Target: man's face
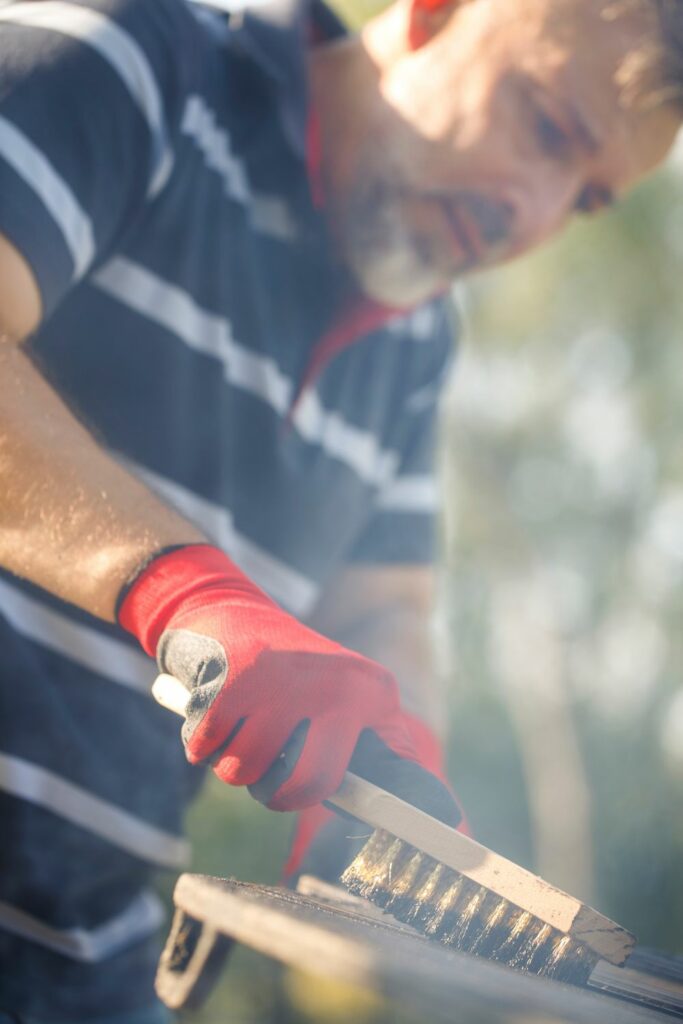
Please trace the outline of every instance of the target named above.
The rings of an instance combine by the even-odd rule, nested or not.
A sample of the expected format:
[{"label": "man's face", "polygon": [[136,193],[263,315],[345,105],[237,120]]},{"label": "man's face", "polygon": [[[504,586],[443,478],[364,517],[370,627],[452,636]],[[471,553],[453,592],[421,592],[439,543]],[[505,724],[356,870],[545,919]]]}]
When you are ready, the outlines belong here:
[{"label": "man's face", "polygon": [[593,212],[610,203],[665,158],[679,124],[672,110],[663,106],[647,110],[626,102],[617,78],[624,61],[653,31],[645,12],[631,9],[610,19],[601,0],[471,0],[445,15],[443,23],[418,46],[374,48],[380,88],[373,102],[359,96],[353,136],[337,159],[331,182],[331,214],[344,257],[365,291],[377,300],[406,307],[437,292],[464,273],[515,257],[556,233],[575,212]]}]

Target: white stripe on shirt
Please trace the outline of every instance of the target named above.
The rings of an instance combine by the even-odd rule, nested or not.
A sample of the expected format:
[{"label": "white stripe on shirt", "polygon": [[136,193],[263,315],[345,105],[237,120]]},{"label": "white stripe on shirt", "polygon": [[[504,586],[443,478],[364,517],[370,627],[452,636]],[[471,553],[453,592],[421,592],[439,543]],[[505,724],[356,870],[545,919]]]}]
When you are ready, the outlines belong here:
[{"label": "white stripe on shirt", "polygon": [[291,382],[282,374],[274,360],[250,352],[235,342],[229,322],[224,318],[200,308],[189,293],[175,285],[165,281],[148,269],[126,258],[116,257],[100,269],[90,282],[123,304],[177,336],[192,349],[217,359],[222,363],[226,379],[235,386],[259,395],[282,415],[288,410],[293,388]]},{"label": "white stripe on shirt", "polygon": [[0,116],[0,154],[13,168],[38,197],[60,231],[73,260],[75,278],[80,278],[92,262],[95,252],[95,244],[92,224],[69,186],[33,142],[5,117]]},{"label": "white stripe on shirt", "polygon": [[[146,268],[128,259],[116,257],[93,275],[92,283],[120,302],[179,337],[190,347],[221,361],[225,378],[232,385],[255,395],[269,405],[282,417],[288,412],[294,391],[293,382],[282,373],[274,359],[250,351],[234,339],[229,321],[200,307],[186,291],[164,280]],[[395,471],[399,460],[396,452],[383,449],[373,434],[346,421],[338,412],[325,409],[315,389],[307,389],[297,403],[292,418],[292,426],[307,442],[318,445],[329,455],[345,464],[370,486],[383,486]]]},{"label": "white stripe on shirt", "polygon": [[406,475],[395,478],[380,494],[376,505],[384,511],[418,513],[433,513],[437,507],[437,490],[434,478],[430,475]]},{"label": "white stripe on shirt", "polygon": [[292,423],[304,439],[319,446],[329,455],[346,464],[363,480],[372,486],[383,486],[392,475],[400,458],[395,451],[382,449],[375,435],[351,424],[338,413],[324,408],[316,391],[311,389],[302,393],[292,416]]},{"label": "white stripe on shirt", "polygon": [[421,306],[392,320],[387,323],[387,329],[392,333],[396,333],[402,338],[408,337],[417,342],[429,342],[433,340],[437,324],[437,312],[433,306]]},{"label": "white stripe on shirt", "polygon": [[102,838],[114,845],[143,860],[169,867],[185,866],[189,858],[190,847],[186,840],[156,827],[113,804],[72,783],[52,772],[22,758],[0,753],[0,789],[14,796],[41,807]]},{"label": "white stripe on shirt", "polygon": [[314,582],[258,546],[236,530],[230,511],[197,495],[186,488],[129,460],[122,460],[127,467],[170,504],[203,530],[211,540],[224,550],[254,582],[295,615],[305,617],[312,609],[318,597],[319,589]]},{"label": "white stripe on shirt", "polygon": [[13,23],[55,31],[79,41],[95,50],[115,71],[146,120],[151,136],[154,155],[149,191],[154,196],[166,181],[171,170],[172,156],[168,144],[161,97],[153,71],[143,50],[134,38],[117,24],[101,12],[62,0],[43,0],[39,3],[16,3],[0,10],[0,19]]},{"label": "white stripe on shirt", "polygon": [[100,632],[96,628],[74,621],[4,580],[0,580],[0,612],[19,634],[114,682],[147,694],[151,694],[151,685],[155,676],[155,668],[153,660],[122,642]]},{"label": "white stripe on shirt", "polygon": [[218,125],[215,113],[207,105],[203,97],[195,94],[188,97],[181,122],[181,132],[193,140],[203,157],[206,166],[218,174],[222,180],[225,193],[229,198],[244,205],[254,228],[257,232],[285,241],[292,241],[297,235],[296,226],[287,205],[280,197],[253,192],[248,182],[243,163],[233,154],[228,133]]},{"label": "white stripe on shirt", "polygon": [[278,197],[257,192],[252,192],[249,214],[253,228],[258,232],[283,241],[293,241],[299,232],[287,204]]},{"label": "white stripe on shirt", "polygon": [[123,911],[91,929],[78,927],[66,928],[57,928],[4,901],[0,901],[0,928],[75,960],[88,963],[100,962],[156,931],[165,918],[163,906],[153,891],[143,891]]},{"label": "white stripe on shirt", "polygon": [[214,113],[210,110],[201,96],[191,95],[187,99],[180,126],[180,131],[192,139],[202,154],[207,167],[220,175],[227,195],[241,203],[247,203],[249,196],[249,189],[243,165],[239,159],[233,155],[228,134],[217,126]]}]

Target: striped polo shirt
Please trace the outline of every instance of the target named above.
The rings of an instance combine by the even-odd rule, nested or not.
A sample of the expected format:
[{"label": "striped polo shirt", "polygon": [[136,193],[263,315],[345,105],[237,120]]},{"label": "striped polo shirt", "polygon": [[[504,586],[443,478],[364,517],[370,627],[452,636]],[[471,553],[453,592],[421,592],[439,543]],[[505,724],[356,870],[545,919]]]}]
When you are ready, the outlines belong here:
[{"label": "striped polo shirt", "polygon": [[[327,9],[280,0],[228,17],[182,0],[41,0],[0,5],[0,229],[26,257],[36,277],[44,303],[44,322],[29,344],[45,374],[112,455],[197,525],[286,609],[305,619],[328,580],[345,563],[421,562],[431,557],[434,490],[431,468],[436,400],[453,347],[447,311],[439,302],[395,318],[341,346],[313,378],[306,372],[322,340],[345,331],[342,311],[355,305],[346,273],[336,262],[306,171],[306,52],[312,24],[320,37],[341,31]],[[58,1020],[126,1009],[149,1001],[160,909],[147,884],[156,867],[179,868],[188,860],[181,815],[202,774],[185,763],[176,722],[148,697],[155,666],[124,633],[5,573],[0,576],[1,721],[0,732],[0,1006]]]}]

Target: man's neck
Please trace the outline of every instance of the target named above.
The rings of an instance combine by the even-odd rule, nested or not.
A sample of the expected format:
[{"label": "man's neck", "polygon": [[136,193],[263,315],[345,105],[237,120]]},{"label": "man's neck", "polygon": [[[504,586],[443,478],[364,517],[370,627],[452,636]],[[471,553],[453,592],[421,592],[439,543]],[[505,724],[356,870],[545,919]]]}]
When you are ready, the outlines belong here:
[{"label": "man's neck", "polygon": [[309,59],[309,77],[311,105],[319,124],[320,170],[326,193],[333,196],[336,190],[343,189],[348,180],[352,161],[363,133],[363,127],[370,113],[369,109],[379,96],[377,68],[368,55],[360,35],[352,35],[331,43],[313,46]]}]

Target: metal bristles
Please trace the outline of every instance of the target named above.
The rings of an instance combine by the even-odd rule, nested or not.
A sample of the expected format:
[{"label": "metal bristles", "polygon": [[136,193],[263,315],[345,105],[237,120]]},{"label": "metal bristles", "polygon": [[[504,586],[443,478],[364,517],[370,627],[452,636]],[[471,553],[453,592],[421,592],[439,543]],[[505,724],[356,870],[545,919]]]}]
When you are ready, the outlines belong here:
[{"label": "metal bristles", "polygon": [[585,984],[598,958],[591,950],[493,893],[382,830],[377,830],[342,875],[341,882],[354,894],[369,900],[399,920],[415,927],[424,934],[452,948],[506,964],[519,970],[581,985]]}]

